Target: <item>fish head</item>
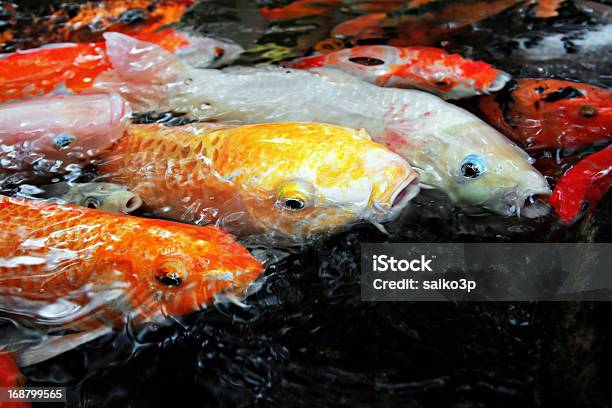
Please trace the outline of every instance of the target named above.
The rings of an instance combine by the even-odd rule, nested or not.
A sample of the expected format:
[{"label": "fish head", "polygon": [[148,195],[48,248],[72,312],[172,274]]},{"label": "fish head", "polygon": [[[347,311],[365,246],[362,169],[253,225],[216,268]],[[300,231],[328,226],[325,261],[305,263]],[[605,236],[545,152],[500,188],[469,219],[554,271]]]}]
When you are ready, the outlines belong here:
[{"label": "fish head", "polygon": [[119,213],[129,214],[139,209],[143,203],[141,198],[136,194],[128,190],[126,186],[110,183],[87,183],[83,184],[74,184],[72,188],[78,190],[75,192],[79,197],[77,204],[89,208]]},{"label": "fish head", "polygon": [[536,199],[551,194],[547,180],[531,165],[531,159],[523,150],[484,123],[476,121],[438,130],[435,137],[437,142],[412,147],[412,163],[420,169],[423,183],[445,191],[455,203],[469,212],[482,209],[506,216],[518,215],[533,218],[544,215],[548,212],[548,206]]},{"label": "fish head", "polygon": [[[415,181],[416,174],[405,160],[381,145],[374,143],[366,132],[340,126],[311,123],[276,123],[242,126],[229,130],[215,167],[224,177],[241,186],[245,212],[251,222],[268,237],[301,241],[319,233],[330,233],[362,221],[369,221],[377,225],[391,220],[396,217],[418,191]],[[232,231],[232,224],[224,221],[223,226]]]},{"label": "fish head", "polygon": [[69,203],[93,209],[98,209],[111,212],[129,214],[139,209],[143,203],[140,196],[128,190],[126,186],[110,183],[81,183],[62,182],[53,184],[41,186],[44,198],[57,198]]},{"label": "fish head", "polygon": [[290,68],[299,69],[330,68],[340,70],[351,75],[376,84],[381,78],[385,78],[399,60],[399,52],[397,48],[385,46],[371,45],[369,46],[358,46],[353,48],[340,50],[329,53],[319,55],[315,55],[294,60],[287,64]]},{"label": "fish head", "polygon": [[128,294],[132,307],[136,312],[133,317],[136,323],[156,322],[171,317],[183,316],[202,309],[213,300],[214,296],[224,291],[239,291],[244,289],[263,272],[263,266],[243,246],[236,242],[233,236],[218,228],[211,226],[202,227],[157,220],[147,220],[147,227],[139,231],[133,240],[126,241],[123,252],[127,255],[118,263],[125,262],[129,265],[122,269],[130,289]]}]

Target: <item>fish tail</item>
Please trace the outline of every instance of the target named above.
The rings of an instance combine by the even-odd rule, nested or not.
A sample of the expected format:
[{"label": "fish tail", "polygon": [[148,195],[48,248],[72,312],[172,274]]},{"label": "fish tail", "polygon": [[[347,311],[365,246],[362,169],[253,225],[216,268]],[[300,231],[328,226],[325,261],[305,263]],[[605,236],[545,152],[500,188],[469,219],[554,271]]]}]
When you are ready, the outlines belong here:
[{"label": "fish tail", "polygon": [[168,110],[169,99],[167,84],[179,80],[183,67],[175,55],[155,44],[147,42],[119,33],[112,32],[104,34],[107,56],[112,65],[112,69],[99,76],[94,87],[98,90],[109,92],[117,92],[122,94],[136,112]]}]

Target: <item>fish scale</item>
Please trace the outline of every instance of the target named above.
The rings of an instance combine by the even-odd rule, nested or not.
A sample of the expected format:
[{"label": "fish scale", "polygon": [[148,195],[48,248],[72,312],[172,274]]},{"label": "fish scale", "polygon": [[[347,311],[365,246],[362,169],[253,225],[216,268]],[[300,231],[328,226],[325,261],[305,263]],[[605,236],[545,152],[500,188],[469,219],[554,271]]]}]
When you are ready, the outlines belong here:
[{"label": "fish scale", "polygon": [[[10,311],[16,302],[27,309],[27,313],[37,319],[42,304],[53,308],[65,300],[79,307],[79,311],[69,323],[71,328],[88,329],[101,325],[119,325],[131,311],[139,319],[154,319],[171,314],[181,315],[201,308],[217,293],[229,287],[243,288],[262,272],[261,264],[256,260],[228,234],[214,227],[199,227],[173,223],[166,221],[130,217],[70,205],[33,201],[0,196],[0,218],[3,222],[0,238],[0,309]],[[157,278],[169,268],[184,276],[185,284],[175,288],[161,283]]]},{"label": "fish scale", "polygon": [[[126,136],[120,141],[105,155],[108,159],[99,166],[99,172],[120,183],[129,185],[144,198],[146,205],[151,208],[172,208],[164,214],[173,218],[180,217],[183,212],[182,208],[209,202],[213,199],[229,202],[237,193],[237,189],[219,178],[209,163],[220,160],[218,150],[220,136],[214,132],[209,133],[202,137],[194,137],[194,127],[190,126],[183,128],[165,128],[159,125],[152,126],[133,126],[129,128]],[[202,129],[210,129],[208,125],[199,125],[197,133]],[[196,221],[197,216],[193,215],[186,221]]]},{"label": "fish scale", "polygon": [[[159,125],[131,125],[122,139],[103,153],[97,167],[100,180],[125,185],[142,199],[144,208],[157,216],[198,224],[216,223],[243,237],[255,235],[264,240],[302,241],[320,232],[333,232],[349,224],[370,219],[385,221],[394,215],[412,198],[415,187],[411,185],[416,175],[403,159],[382,146],[375,144],[365,132],[340,126],[301,122],[232,126],[203,123],[171,127]],[[396,202],[395,198],[405,189],[411,193]]]}]

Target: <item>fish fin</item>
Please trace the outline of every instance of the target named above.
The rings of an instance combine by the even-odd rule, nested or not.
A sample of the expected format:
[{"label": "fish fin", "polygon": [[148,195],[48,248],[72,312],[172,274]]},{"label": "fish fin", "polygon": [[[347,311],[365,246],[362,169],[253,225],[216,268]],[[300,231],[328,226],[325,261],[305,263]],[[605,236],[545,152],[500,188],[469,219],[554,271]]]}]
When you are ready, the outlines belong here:
[{"label": "fish fin", "polygon": [[420,189],[426,190],[430,190],[435,189],[435,187],[431,185],[419,182],[419,184],[418,185]]},{"label": "fish fin", "polygon": [[116,92],[122,95],[136,112],[169,110],[168,84],[180,82],[182,74],[186,68],[180,63],[175,55],[154,44],[142,41],[120,33],[111,32],[103,34],[106,41],[106,53],[113,68],[99,75],[93,87],[96,91]]},{"label": "fish fin", "polygon": [[98,338],[111,333],[113,329],[103,325],[102,327],[91,331],[77,333],[60,336],[48,336],[40,343],[24,350],[15,352],[15,360],[19,367],[26,367],[41,363],[69,351]]},{"label": "fish fin", "polygon": [[172,79],[175,75],[174,69],[179,65],[177,57],[175,55],[152,43],[139,40],[123,34],[115,32],[111,32],[103,34],[106,41],[106,53],[112,65],[113,69],[117,70],[124,79],[131,80],[157,82],[165,82]]}]

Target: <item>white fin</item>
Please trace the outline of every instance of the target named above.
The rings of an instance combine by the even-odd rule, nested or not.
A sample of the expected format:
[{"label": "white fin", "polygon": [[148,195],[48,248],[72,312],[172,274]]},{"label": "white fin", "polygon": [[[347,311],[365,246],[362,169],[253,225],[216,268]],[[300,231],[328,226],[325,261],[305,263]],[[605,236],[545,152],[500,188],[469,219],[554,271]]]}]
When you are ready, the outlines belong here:
[{"label": "white fin", "polygon": [[19,367],[26,367],[41,363],[78,347],[84,344],[111,333],[114,329],[104,326],[96,330],[60,336],[49,336],[37,345],[15,353],[15,358],[16,362]]}]

